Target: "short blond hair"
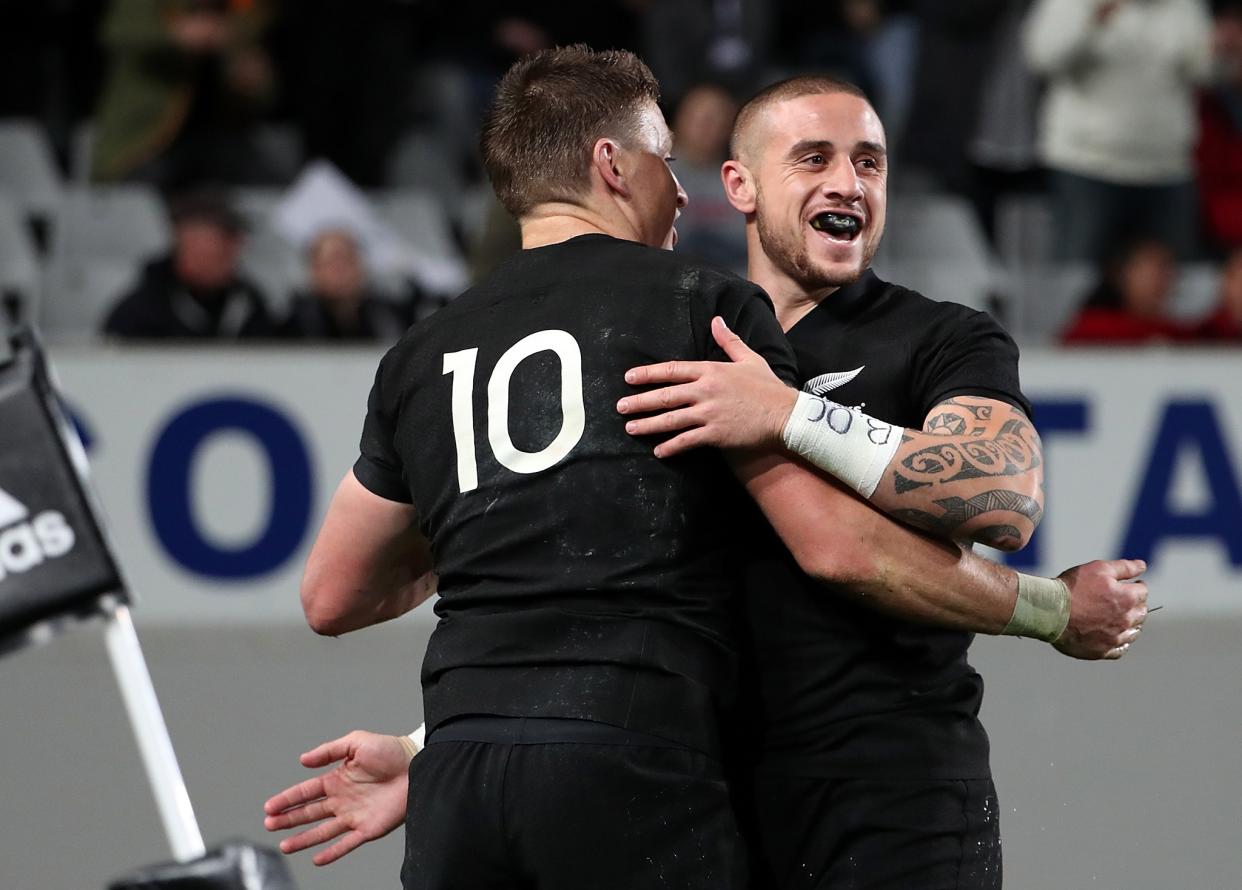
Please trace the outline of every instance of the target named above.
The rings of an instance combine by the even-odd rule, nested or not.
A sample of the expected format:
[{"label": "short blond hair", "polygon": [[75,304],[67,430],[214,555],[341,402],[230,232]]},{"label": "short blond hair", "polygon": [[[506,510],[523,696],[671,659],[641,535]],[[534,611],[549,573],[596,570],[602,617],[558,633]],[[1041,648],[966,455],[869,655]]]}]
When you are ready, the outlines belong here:
[{"label": "short blond hair", "polygon": [[484,165],[499,200],[509,212],[519,219],[540,203],[581,198],[589,188],[589,170],[592,150],[599,137],[631,138],[636,135],[644,105],[659,100],[659,85],[649,68],[635,54],[621,50],[596,51],[580,44],[536,52],[516,62],[501,79],[481,130],[481,148]]}]

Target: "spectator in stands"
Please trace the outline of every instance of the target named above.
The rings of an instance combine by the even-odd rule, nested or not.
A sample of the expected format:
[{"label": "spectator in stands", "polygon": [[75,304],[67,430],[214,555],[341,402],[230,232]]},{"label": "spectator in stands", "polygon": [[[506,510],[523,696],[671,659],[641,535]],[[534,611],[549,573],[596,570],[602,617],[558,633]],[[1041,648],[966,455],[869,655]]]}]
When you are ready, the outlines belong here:
[{"label": "spectator in stands", "polygon": [[660,82],[663,100],[675,106],[693,85],[706,81],[721,83],[738,95],[754,93],[769,73],[777,4],[762,0],[648,0],[642,4],[642,55]]},{"label": "spectator in stands", "polygon": [[332,228],[320,232],[312,240],[308,249],[309,290],[294,297],[280,332],[286,337],[310,340],[375,340],[392,343],[398,340],[410,322],[409,314],[394,300],[376,294],[369,289],[363,251],[355,236],[346,229]]},{"label": "spectator in stands", "polygon": [[102,41],[110,51],[110,72],[98,105],[92,171],[95,181],[136,180],[150,182],[171,193],[206,182],[251,183],[278,181],[283,177],[253,139],[253,125],[275,94],[274,70],[258,40],[271,18],[271,0],[114,0],[103,26]]},{"label": "spectator in stands", "polygon": [[244,241],[244,224],[241,216],[216,194],[197,193],[174,200],[171,206],[175,242],[171,254],[152,261],[145,267],[138,285],[113,308],[105,323],[104,334],[131,339],[210,339],[227,340],[273,336],[275,329],[263,299],[257,288],[238,273],[237,260]]},{"label": "spectator in stands", "polygon": [[1041,118],[1040,146],[1042,159],[1051,172],[1058,227],[1057,248],[1061,259],[1100,259],[1113,239],[1122,234],[1153,236],[1167,243],[1183,258],[1196,252],[1197,232],[1191,152],[1195,141],[1195,88],[1208,77],[1211,63],[1209,10],[1203,0],[1037,0],[1027,19],[1024,38],[1027,61],[1048,80]]},{"label": "spectator in stands", "polygon": [[412,98],[420,117],[428,117],[452,157],[469,158],[479,176],[482,172],[477,156],[478,124],[500,76],[519,57],[544,47],[582,43],[595,47],[637,49],[638,6],[667,6],[673,0],[597,0],[589,3],[578,0],[457,0],[451,3],[413,2],[417,14],[414,56],[421,74]]},{"label": "spectator in stands", "polygon": [[1215,248],[1227,249],[1242,247],[1242,0],[1226,0],[1217,11],[1214,23],[1214,76],[1212,84],[1201,93],[1199,108],[1200,135],[1196,155],[1197,176],[1205,229]]},{"label": "spectator in stands", "polygon": [[799,70],[820,71],[856,84],[870,96],[878,109],[883,109],[883,96],[877,87],[873,69],[867,54],[867,38],[879,28],[884,15],[882,0],[837,0],[825,3],[820,0],[788,0],[780,4],[776,28],[777,51]]},{"label": "spectator in stands", "polygon": [[1170,247],[1161,241],[1144,238],[1123,243],[1102,265],[1100,278],[1077,317],[1061,336],[1066,344],[1133,344],[1156,341],[1175,341],[1188,339],[1192,334],[1165,314],[1177,270],[1176,258]]},{"label": "spectator in stands", "polygon": [[868,93],[885,126],[890,149],[900,136],[910,102],[917,51],[918,23],[909,10],[914,0],[785,0],[776,6],[778,10],[776,33],[777,51],[782,58],[791,60],[798,71],[831,74],[854,83]]},{"label": "spectator in stands", "polygon": [[287,2],[269,40],[280,73],[282,105],[295,117],[305,143],[306,157],[328,159],[358,186],[369,189],[383,187],[392,151],[411,116],[410,104],[402,95],[417,59],[414,43],[419,31],[418,10],[431,4],[410,3],[405,0],[371,0],[363,5],[354,0],[299,0],[296,4]]},{"label": "spectator in stands", "polygon": [[1197,336],[1201,339],[1211,341],[1227,341],[1242,342],[1242,247],[1234,249],[1224,264],[1220,278],[1219,301],[1217,307],[1196,329]]},{"label": "spectator in stands", "polygon": [[743,275],[746,269],[746,234],[740,219],[726,198],[719,171],[728,154],[728,145],[737,105],[730,93],[721,86],[706,83],[693,86],[679,104],[673,119],[675,171],[684,189],[694,197],[678,219],[678,250]]},{"label": "spectator in stands", "polygon": [[1040,83],[1026,63],[1022,53],[1022,27],[1033,0],[1001,0],[1004,12],[991,39],[991,58],[983,74],[973,132],[966,146],[972,188],[967,194],[993,243],[998,242],[998,209],[1005,199],[1018,194],[1042,193],[1045,187],[1044,174],[1036,150],[1036,127]]},{"label": "spectator in stands", "polygon": [[935,187],[971,196],[975,185],[968,158],[968,146],[977,126],[982,98],[1009,3],[995,0],[917,0],[913,5],[918,18],[919,34],[912,97],[906,131],[900,145],[902,166],[930,179]]}]

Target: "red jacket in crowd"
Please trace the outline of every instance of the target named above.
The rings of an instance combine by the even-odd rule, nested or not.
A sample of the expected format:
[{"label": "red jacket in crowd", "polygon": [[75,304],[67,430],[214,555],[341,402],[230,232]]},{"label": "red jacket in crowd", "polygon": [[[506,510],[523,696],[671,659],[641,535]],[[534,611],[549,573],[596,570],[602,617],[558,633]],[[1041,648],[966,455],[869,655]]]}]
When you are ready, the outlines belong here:
[{"label": "red jacket in crowd", "polygon": [[1125,345],[1163,341],[1182,342],[1195,339],[1193,331],[1167,318],[1137,316],[1115,308],[1090,307],[1083,310],[1063,333],[1061,338],[1063,343],[1081,345],[1096,343],[1114,345]]},{"label": "red jacket in crowd", "polygon": [[1204,219],[1210,235],[1224,247],[1242,246],[1242,126],[1236,124],[1221,99],[1214,93],[1205,91],[1200,98],[1200,136],[1196,151],[1197,176]]}]

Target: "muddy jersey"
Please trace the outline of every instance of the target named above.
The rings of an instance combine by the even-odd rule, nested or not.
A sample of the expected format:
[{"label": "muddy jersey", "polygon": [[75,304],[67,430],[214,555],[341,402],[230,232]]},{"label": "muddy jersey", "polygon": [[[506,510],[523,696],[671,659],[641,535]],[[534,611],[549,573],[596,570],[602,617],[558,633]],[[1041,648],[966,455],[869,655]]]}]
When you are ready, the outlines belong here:
[{"label": "muddy jersey", "polygon": [[740,278],[703,268],[673,254],[601,235],[588,235],[513,255],[489,278],[410,331],[382,360],[371,394],[355,475],[369,490],[387,499],[412,502],[434,551],[441,597],[422,672],[427,729],[467,714],[591,719],[707,749],[714,746],[715,714],[733,697],[737,659],[732,596],[739,575],[735,534],[741,492],[719,452],[705,449],[662,462],[651,454],[655,441],[628,436],[615,402],[634,391],[623,380],[628,367],[672,359],[724,358],[709,333],[716,314],[793,383],[794,360],[764,293]]}]

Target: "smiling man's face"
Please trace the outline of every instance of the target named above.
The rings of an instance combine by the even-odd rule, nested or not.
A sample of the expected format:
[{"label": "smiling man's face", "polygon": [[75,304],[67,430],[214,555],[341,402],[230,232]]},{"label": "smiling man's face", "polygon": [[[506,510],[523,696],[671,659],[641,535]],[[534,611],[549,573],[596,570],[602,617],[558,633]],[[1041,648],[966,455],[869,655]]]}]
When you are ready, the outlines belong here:
[{"label": "smiling man's face", "polygon": [[869,265],[879,245],[885,223],[887,162],[883,127],[871,106],[862,98],[843,92],[806,95],[772,103],[759,114],[748,137],[751,172],[754,178],[757,226],[761,248],[773,265],[808,292],[853,283]]}]

